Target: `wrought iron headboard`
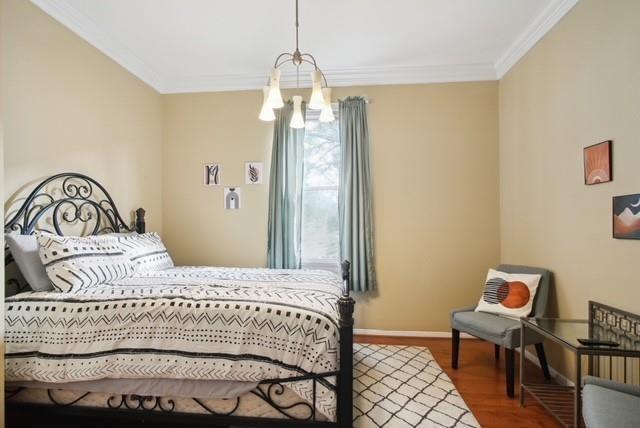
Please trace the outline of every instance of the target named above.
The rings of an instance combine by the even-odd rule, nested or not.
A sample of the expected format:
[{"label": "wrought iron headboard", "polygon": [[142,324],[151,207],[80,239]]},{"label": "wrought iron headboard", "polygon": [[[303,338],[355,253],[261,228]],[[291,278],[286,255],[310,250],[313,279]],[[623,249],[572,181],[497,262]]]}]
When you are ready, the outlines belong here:
[{"label": "wrought iron headboard", "polygon": [[145,209],[139,208],[136,212],[136,219],[133,225],[126,224],[115,205],[113,199],[102,185],[92,178],[78,173],[61,173],[45,179],[35,187],[5,225],[5,234],[14,231],[24,235],[31,234],[39,228],[38,224],[48,220],[47,224],[53,227],[53,231],[59,235],[64,235],[63,224],[83,223],[94,226],[84,235],[93,235],[112,232],[128,232],[137,231],[143,234],[145,227]]},{"label": "wrought iron headboard", "polygon": [[[54,175],[47,178],[37,184],[24,200],[20,199],[21,203],[18,209],[7,214],[8,220],[4,226],[5,233],[18,233],[24,235],[32,234],[37,230],[44,230],[64,236],[65,225],[83,225],[81,235],[93,235],[116,232],[132,232],[145,233],[145,210],[139,207],[135,212],[135,220],[128,225],[122,218],[112,198],[103,186],[91,177],[77,173],[68,172]],[[5,267],[12,262],[13,258],[5,245]],[[19,285],[15,279],[8,279],[6,284],[15,286],[19,291],[25,287]]]}]

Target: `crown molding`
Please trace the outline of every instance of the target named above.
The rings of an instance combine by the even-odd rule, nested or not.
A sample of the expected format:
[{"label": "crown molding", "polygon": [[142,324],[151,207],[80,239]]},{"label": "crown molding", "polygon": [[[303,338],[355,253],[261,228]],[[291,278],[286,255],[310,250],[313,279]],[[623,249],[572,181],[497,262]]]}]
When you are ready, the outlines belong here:
[{"label": "crown molding", "polygon": [[[552,0],[517,39],[497,60],[494,64],[486,63],[397,67],[368,67],[325,69],[324,71],[331,86],[353,86],[458,82],[499,80],[567,13],[577,4],[579,0]],[[123,67],[162,94],[196,92],[250,90],[261,88],[267,81],[268,68],[262,73],[189,76],[163,76],[160,70],[155,70],[135,54],[113,35],[100,28],[97,24],[64,1],[56,0],[31,0],[31,2]],[[282,87],[296,87],[296,74],[284,70],[281,80]],[[300,86],[310,86],[308,73],[301,73]]]},{"label": "crown molding", "polygon": [[[415,67],[381,67],[323,69],[330,87],[397,84],[434,83],[496,80],[497,76],[492,64],[465,64],[461,65],[434,65]],[[177,77],[168,79],[163,93],[176,93],[247,90],[260,89],[267,83],[268,75],[268,68],[264,73],[256,74],[248,74],[193,76]],[[286,88],[293,88],[297,86],[295,72],[284,69],[281,78],[281,87]],[[309,73],[305,72],[300,73],[300,86],[310,87],[311,83]]]},{"label": "crown molding", "polygon": [[162,80],[159,74],[133,53],[123,44],[118,41],[116,37],[104,31],[94,22],[64,1],[48,0],[31,0],[32,3],[103,53],[157,91],[162,93]]},{"label": "crown molding", "polygon": [[498,79],[500,79],[531,49],[580,1],[578,0],[553,0],[529,25],[520,35],[510,47],[496,60],[494,67]]}]

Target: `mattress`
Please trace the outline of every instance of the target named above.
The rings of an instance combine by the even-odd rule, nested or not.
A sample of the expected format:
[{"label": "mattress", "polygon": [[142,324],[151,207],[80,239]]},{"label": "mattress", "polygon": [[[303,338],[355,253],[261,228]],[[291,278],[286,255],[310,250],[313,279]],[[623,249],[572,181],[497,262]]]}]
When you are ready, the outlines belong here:
[{"label": "mattress", "polygon": [[[49,292],[26,292],[5,299],[6,381],[11,382],[43,382],[47,384],[62,384],[110,379],[170,379],[177,380],[259,382],[263,380],[337,371],[339,333],[336,303],[341,291],[341,279],[332,272],[319,271],[195,267],[178,267],[160,271],[146,272],[124,280],[67,293]],[[318,381],[316,405],[319,411],[331,418],[335,417],[335,376]],[[300,383],[291,383],[288,387],[302,398],[312,401],[312,389]]]}]

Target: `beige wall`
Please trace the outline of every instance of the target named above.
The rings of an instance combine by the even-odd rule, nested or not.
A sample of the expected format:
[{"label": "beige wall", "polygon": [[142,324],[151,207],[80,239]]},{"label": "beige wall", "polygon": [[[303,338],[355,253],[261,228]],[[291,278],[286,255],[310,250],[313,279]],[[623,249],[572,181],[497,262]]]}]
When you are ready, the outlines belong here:
[{"label": "beige wall", "polygon": [[23,185],[57,172],[76,171],[91,175],[106,186],[125,216],[140,205],[148,210],[148,227],[158,231],[162,224],[161,195],[161,176],[162,102],[159,94],[26,0],[6,0],[3,9],[2,34],[3,43],[2,96],[5,117],[4,186],[5,198],[9,199]]},{"label": "beige wall", "polygon": [[[633,0],[582,0],[500,83],[500,150],[501,258],[503,262],[531,264],[548,267],[555,272],[557,282],[552,304],[552,315],[583,318],[587,316],[587,300],[595,300],[640,313],[640,288],[638,284],[638,261],[640,242],[612,239],[611,197],[615,195],[640,193],[640,53],[640,2]],[[583,182],[582,148],[607,139],[613,139],[613,182],[586,187]]]},{"label": "beige wall", "polygon": [[[487,267],[499,260],[497,82],[474,83],[337,88],[334,96],[365,95],[374,101],[369,106],[371,134],[375,233],[379,291],[375,296],[358,299],[356,327],[393,330],[421,330],[444,331],[449,329],[448,313],[451,308],[476,303]],[[266,262],[268,179],[262,186],[245,186],[243,176],[245,161],[270,161],[272,125],[257,120],[261,99],[260,91],[170,95],[165,97],[163,192],[164,237],[173,256],[180,264],[206,264],[236,266],[264,266]],[[208,161],[221,161],[223,186],[242,185],[243,207],[238,211],[224,211],[222,189],[202,186],[202,164]]]}]

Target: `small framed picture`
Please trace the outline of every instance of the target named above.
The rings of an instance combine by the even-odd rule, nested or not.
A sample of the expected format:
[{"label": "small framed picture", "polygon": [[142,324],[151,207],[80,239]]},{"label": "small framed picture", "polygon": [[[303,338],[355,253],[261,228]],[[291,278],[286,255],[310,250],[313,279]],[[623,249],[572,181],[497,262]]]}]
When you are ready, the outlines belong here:
[{"label": "small framed picture", "polygon": [[262,184],[263,176],[263,162],[246,162],[245,167],[245,180],[246,184]]},{"label": "small framed picture", "polygon": [[640,194],[636,194],[617,196],[613,197],[613,210],[612,214],[613,220],[613,237],[617,239],[640,239]]},{"label": "small framed picture", "polygon": [[203,167],[203,184],[207,186],[217,186],[221,183],[220,179],[221,169],[221,165],[218,163],[205,163]]},{"label": "small framed picture", "polygon": [[225,209],[230,210],[236,210],[241,208],[241,189],[238,187],[224,187],[224,203]]},{"label": "small framed picture", "polygon": [[586,185],[593,185],[612,181],[612,141],[609,140],[584,148],[584,179]]}]

